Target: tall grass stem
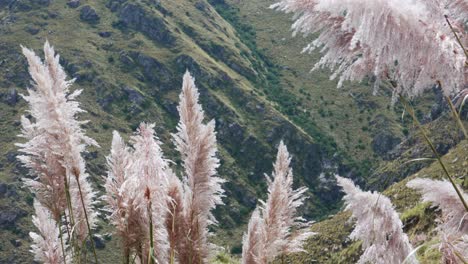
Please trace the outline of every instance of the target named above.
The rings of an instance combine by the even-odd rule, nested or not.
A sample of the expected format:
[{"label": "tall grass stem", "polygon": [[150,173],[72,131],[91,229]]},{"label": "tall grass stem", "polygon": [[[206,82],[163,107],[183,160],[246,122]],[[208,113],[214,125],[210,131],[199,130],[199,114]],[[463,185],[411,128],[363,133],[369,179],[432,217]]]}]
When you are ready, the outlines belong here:
[{"label": "tall grass stem", "polygon": [[468,205],[463,196],[461,192],[455,182],[455,181],[448,171],[445,165],[431,140],[430,140],[426,131],[417,118],[415,114],[414,109],[404,97],[400,94],[399,95],[400,99],[402,102],[407,112],[409,113],[417,127],[420,131],[427,144],[428,144],[430,148],[434,154],[444,173],[447,177],[454,188],[461,201],[464,206],[466,211],[468,212]]}]

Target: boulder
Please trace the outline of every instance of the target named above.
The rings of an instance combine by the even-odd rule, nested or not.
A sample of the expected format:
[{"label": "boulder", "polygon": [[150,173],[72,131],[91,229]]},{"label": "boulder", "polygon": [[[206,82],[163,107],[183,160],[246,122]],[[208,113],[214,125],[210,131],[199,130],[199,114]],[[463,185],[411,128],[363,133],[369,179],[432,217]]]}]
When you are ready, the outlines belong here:
[{"label": "boulder", "polygon": [[80,0],[72,0],[68,2],[67,1],[67,6],[71,8],[75,8],[79,7],[81,3],[80,4]]},{"label": "boulder", "polygon": [[206,9],[206,6],[204,2],[198,1],[195,3],[195,6],[198,10],[203,11]]},{"label": "boulder", "polygon": [[17,156],[17,152],[11,151],[9,151],[6,156],[7,160],[7,161],[12,163],[17,161],[16,156]]},{"label": "boulder", "polygon": [[388,156],[388,153],[398,145],[401,141],[401,139],[388,131],[383,130],[375,135],[371,143],[372,148],[374,152],[380,156],[384,157]]},{"label": "boulder", "polygon": [[88,5],[84,6],[83,6],[80,11],[80,18],[81,20],[91,24],[95,24],[99,22],[100,18],[95,9]]},{"label": "boulder", "polygon": [[0,183],[0,198],[6,197],[5,196],[7,193],[8,189],[8,185],[5,183]]},{"label": "boulder", "polygon": [[106,31],[102,31],[104,32],[100,32],[98,33],[100,37],[105,38],[109,38],[112,34],[112,32]]},{"label": "boulder", "polygon": [[24,30],[27,32],[32,35],[37,35],[35,34],[39,33],[40,29],[36,27],[31,25],[27,25]]},{"label": "boulder", "polygon": [[133,104],[140,106],[144,101],[144,96],[138,91],[137,90],[127,86],[124,86],[122,89],[127,96],[129,101]]},{"label": "boulder", "polygon": [[119,22],[118,24],[124,27],[128,27],[141,32],[146,35],[150,39],[159,43],[166,46],[170,46],[175,43],[176,39],[166,25],[166,24],[162,18],[152,15],[146,13],[145,9],[138,5],[134,4],[127,4],[119,11]]},{"label": "boulder", "polygon": [[96,249],[104,249],[105,247],[105,243],[104,239],[100,236],[93,236],[94,246],[95,244]]},{"label": "boulder", "polygon": [[17,90],[13,88],[10,88],[7,93],[3,94],[3,101],[9,105],[14,106],[19,100],[19,96]]},{"label": "boulder", "polygon": [[0,228],[4,229],[8,229],[13,227],[16,223],[18,219],[27,215],[26,211],[20,208],[16,207],[9,207],[5,208],[0,208]]}]

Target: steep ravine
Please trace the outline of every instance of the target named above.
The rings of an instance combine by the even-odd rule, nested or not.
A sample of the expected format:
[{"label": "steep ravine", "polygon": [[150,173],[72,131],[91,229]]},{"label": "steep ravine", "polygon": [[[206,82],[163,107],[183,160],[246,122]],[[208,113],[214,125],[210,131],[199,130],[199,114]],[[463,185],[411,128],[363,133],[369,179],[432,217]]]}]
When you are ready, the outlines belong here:
[{"label": "steep ravine", "polygon": [[[112,130],[116,129],[128,138],[140,121],[155,122],[158,135],[163,142],[166,156],[177,161],[169,133],[174,132],[177,119],[176,108],[182,75],[186,69],[191,71],[201,92],[201,100],[208,117],[216,120],[221,161],[219,175],[227,180],[225,205],[215,212],[220,224],[214,231],[219,235],[213,239],[217,243],[231,248],[234,253],[239,253],[242,229],[258,198],[265,198],[266,186],[263,174],[271,172],[275,148],[282,138],[294,156],[294,171],[299,184],[310,186],[310,199],[305,209],[307,218],[319,218],[336,209],[339,196],[334,192],[324,192],[332,188],[326,180],[336,169],[335,165],[340,157],[334,156],[337,150],[332,140],[315,126],[302,127],[292,120],[294,116],[277,109],[277,102],[271,101],[265,93],[276,79],[269,77],[270,68],[260,54],[250,48],[230,24],[206,1],[138,1],[88,1],[68,2],[64,0],[20,0],[0,2],[0,66],[0,124],[2,133],[0,151],[0,263],[18,263],[31,262],[33,256],[28,252],[29,242],[28,233],[31,228],[31,193],[23,188],[20,179],[29,175],[16,159],[19,128],[19,118],[27,108],[20,96],[30,84],[25,60],[20,53],[20,43],[38,51],[47,38],[61,55],[61,61],[71,78],[77,78],[73,89],[84,89],[79,100],[86,112],[79,119],[90,120],[85,126],[88,135],[99,141],[101,148],[91,148],[85,155],[96,188],[101,191],[102,177],[105,173],[105,157],[108,153]],[[100,247],[99,253],[109,262],[119,258],[113,250],[119,241],[107,234],[108,229],[103,220],[97,231],[105,236],[97,240]]]},{"label": "steep ravine", "polygon": [[[8,0],[0,3],[0,186],[0,263],[32,263],[28,233],[32,229],[31,220],[32,197],[19,180],[29,175],[16,159],[20,115],[26,114],[26,105],[20,96],[30,84],[25,61],[20,52],[20,43],[38,51],[47,38],[61,55],[61,61],[70,77],[77,79],[73,89],[84,89],[78,100],[86,111],[79,119],[91,121],[85,127],[88,135],[97,140],[101,148],[91,148],[85,155],[96,189],[102,191],[102,176],[106,172],[105,157],[109,152],[112,130],[117,130],[127,139],[140,121],[154,122],[167,157],[180,162],[173,149],[170,133],[174,133],[178,115],[176,110],[183,72],[191,70],[201,93],[201,101],[208,117],[215,119],[221,165],[218,175],[227,180],[225,205],[218,208],[215,213],[220,225],[214,228],[214,242],[236,254],[240,253],[242,232],[258,198],[265,198],[266,186],[263,174],[271,172],[277,145],[282,138],[293,156],[293,167],[297,186],[309,186],[309,198],[302,212],[309,219],[320,220],[339,210],[341,196],[332,179],[335,172],[353,178],[362,184],[381,189],[419,170],[421,166],[402,174],[400,156],[408,159],[423,148],[406,128],[408,120],[401,121],[401,108],[391,109],[388,95],[372,96],[368,84],[347,84],[343,90],[336,90],[334,81],[328,80],[328,71],[308,72],[319,54],[307,56],[299,53],[307,40],[291,37],[289,16],[268,10],[271,0],[225,2],[221,0],[108,0],[102,1],[80,0]],[[110,230],[103,219],[98,230],[102,237],[96,240],[103,263],[115,263],[120,257],[115,250],[119,241],[109,234]],[[447,151],[459,140],[447,142],[442,137],[440,146]],[[432,103],[421,100],[421,114],[428,113]],[[378,179],[389,171],[390,180],[383,183]]]}]

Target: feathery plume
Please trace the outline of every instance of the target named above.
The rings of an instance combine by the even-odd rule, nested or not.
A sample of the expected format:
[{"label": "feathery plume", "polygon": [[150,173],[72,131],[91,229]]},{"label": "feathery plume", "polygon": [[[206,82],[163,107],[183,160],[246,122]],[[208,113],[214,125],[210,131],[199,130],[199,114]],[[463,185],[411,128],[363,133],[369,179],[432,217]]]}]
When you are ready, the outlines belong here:
[{"label": "feathery plume", "polygon": [[339,76],[339,88],[345,80],[358,81],[371,74],[377,78],[374,89],[379,86],[380,80],[387,79],[395,81],[398,85],[394,93],[400,93],[411,97],[416,96],[434,85],[437,81],[441,81],[444,93],[449,96],[457,93],[466,84],[465,69],[466,58],[463,51],[456,41],[450,29],[446,24],[444,16],[447,12],[458,18],[455,13],[465,11],[466,1],[456,1],[457,4],[448,5],[436,0],[430,1],[414,0],[410,1],[392,0],[282,0],[275,4],[271,8],[294,14],[295,21],[292,26],[294,34],[301,33],[305,35],[319,33],[318,37],[304,49],[304,53],[319,48],[324,55],[314,68],[329,67],[333,72],[332,79]]},{"label": "feathery plume", "polygon": [[[468,261],[468,234],[468,216],[463,205],[458,196],[451,183],[445,180],[436,180],[420,178],[416,178],[407,183],[408,187],[422,192],[422,201],[431,203],[441,209],[442,213],[441,223],[437,227],[441,241],[439,245],[439,249],[442,254],[444,263],[464,263],[460,258]],[[468,195],[463,193],[465,200],[468,199]]]},{"label": "feathery plume", "polygon": [[243,237],[242,260],[242,264],[251,264],[260,263],[261,260],[260,251],[263,247],[262,243],[264,242],[263,234],[265,234],[265,228],[263,220],[260,214],[259,208],[256,208],[252,214],[248,226],[248,230],[246,234],[245,233]]},{"label": "feathery plume", "polygon": [[166,228],[168,233],[170,249],[170,254],[169,258],[175,262],[176,259],[178,259],[178,249],[187,248],[187,241],[184,240],[186,234],[185,232],[184,205],[184,191],[182,183],[178,177],[171,171],[168,175],[168,184],[167,191],[168,199],[167,203],[168,215],[166,219]]},{"label": "feathery plume", "polygon": [[[352,216],[356,221],[356,225],[350,236],[351,239],[358,239],[362,241],[362,247],[364,252],[357,263],[396,264],[402,263],[412,251],[412,247],[408,239],[407,235],[403,232],[402,223],[389,198],[377,192],[364,192],[349,179],[336,176],[338,185],[342,187],[345,193],[344,199],[346,206],[346,210],[352,211]],[[413,255],[407,259],[407,263],[419,263]]]},{"label": "feathery plume", "polygon": [[[463,205],[460,200],[451,183],[445,180],[436,180],[417,178],[408,182],[407,186],[413,189],[419,190],[422,194],[422,200],[425,202],[429,202],[438,207],[442,210],[442,224],[440,227],[444,232],[449,234],[460,233],[466,234],[468,231],[468,216]],[[465,200],[468,200],[468,194],[463,193]],[[459,190],[463,190],[460,186]]]},{"label": "feathery plume", "polygon": [[[243,259],[243,263],[268,263],[272,261],[279,255],[289,253],[303,251],[302,243],[314,233],[308,231],[308,227],[309,223],[304,223],[303,218],[297,215],[297,210],[303,203],[306,198],[303,193],[308,189],[304,187],[294,190],[292,186],[293,182],[293,174],[290,165],[291,158],[282,140],[279,145],[277,156],[272,177],[266,176],[268,184],[268,197],[266,202],[262,202],[258,212],[253,214],[249,224],[249,229],[244,238],[248,244],[244,246]],[[260,220],[258,213],[263,214]],[[250,244],[256,245],[252,248]],[[257,242],[260,238],[261,242]]]},{"label": "feathery plume", "polygon": [[[285,253],[303,251],[302,244],[305,236],[291,236],[291,228],[300,228],[304,227],[303,218],[297,215],[297,208],[302,205],[304,201],[307,197],[304,194],[308,188],[302,187],[293,191],[293,174],[290,165],[291,158],[282,140],[278,148],[277,156],[272,177],[266,176],[268,184],[268,199],[262,206],[263,217],[265,228],[265,240],[263,244],[263,254],[266,258],[267,262],[271,261],[277,256]],[[305,233],[309,236],[313,233]]]},{"label": "feathery plume", "polygon": [[[33,223],[39,231],[39,234],[31,231],[29,234],[33,241],[31,248],[31,252],[34,253],[34,260],[47,264],[60,264],[69,262],[70,257],[67,251],[66,245],[63,245],[65,252],[63,252],[60,237],[60,233],[57,224],[54,220],[52,215],[48,209],[41,205],[39,201],[35,199],[34,204],[35,214],[32,218]],[[67,240],[64,234],[63,241]]]},{"label": "feathery plume", "polygon": [[[150,249],[159,263],[167,263],[169,245],[168,240],[168,234],[165,226],[167,213],[167,178],[168,162],[163,157],[163,153],[160,146],[160,141],[155,137],[154,124],[141,123],[136,133],[131,139],[134,149],[131,177],[128,181],[128,185],[130,195],[135,197],[133,202],[140,216],[139,223],[141,230],[146,230],[146,236],[139,239],[142,241],[142,253],[138,255],[143,263],[148,263],[147,257]],[[150,233],[153,233],[152,238]],[[151,249],[151,243],[153,248]]]},{"label": "feathery plume", "polygon": [[181,263],[205,263],[207,260],[209,249],[207,241],[209,225],[217,222],[211,212],[217,205],[222,204],[223,189],[221,185],[224,181],[220,178],[216,176],[216,171],[219,166],[219,161],[216,155],[216,134],[214,130],[215,126],[214,119],[207,124],[203,123],[204,117],[204,113],[201,106],[198,101],[199,93],[193,78],[187,70],[183,78],[182,91],[180,95],[180,103],[178,107],[180,118],[177,128],[178,132],[173,135],[175,144],[177,149],[181,155],[185,172],[185,191],[184,213],[188,230],[187,236],[188,242],[188,248],[178,250]]},{"label": "feathery plume", "polygon": [[131,150],[126,145],[117,131],[113,131],[111,154],[107,157],[108,171],[104,187],[106,192],[101,199],[107,203],[105,210],[110,212],[109,220],[116,228],[116,233],[121,237],[125,259],[129,262],[132,251],[137,249],[141,238],[145,237],[146,229],[142,229],[140,222],[140,217],[134,195],[137,192],[128,188],[132,186],[126,183],[131,178],[133,159]]},{"label": "feathery plume", "polygon": [[445,233],[441,230],[440,235],[441,242],[439,244],[439,250],[442,254],[441,263],[456,264],[463,264],[467,263],[468,259],[468,235],[453,235]]},{"label": "feathery plume", "polygon": [[88,235],[88,227],[85,220],[85,209],[91,229],[96,223],[97,213],[94,209],[94,198],[95,194],[90,185],[81,153],[85,151],[86,146],[90,145],[99,146],[94,140],[86,136],[80,126],[85,122],[76,120],[76,114],[83,112],[75,98],[80,94],[81,89],[70,93],[69,88],[74,80],[68,80],[65,72],[59,63],[59,55],[56,55],[54,50],[47,41],[44,46],[45,58],[44,62],[31,50],[21,47],[29,65],[29,72],[33,80],[34,89],[28,89],[29,94],[23,97],[29,104],[29,111],[35,123],[22,116],[23,131],[20,136],[26,138],[28,142],[21,144],[17,144],[25,155],[18,157],[36,178],[32,180],[25,180],[26,185],[35,193],[40,202],[46,206],[52,213],[54,218],[57,222],[63,213],[71,214],[66,205],[66,193],[65,186],[68,181],[74,220],[76,224],[74,228],[79,240],[83,241]]}]

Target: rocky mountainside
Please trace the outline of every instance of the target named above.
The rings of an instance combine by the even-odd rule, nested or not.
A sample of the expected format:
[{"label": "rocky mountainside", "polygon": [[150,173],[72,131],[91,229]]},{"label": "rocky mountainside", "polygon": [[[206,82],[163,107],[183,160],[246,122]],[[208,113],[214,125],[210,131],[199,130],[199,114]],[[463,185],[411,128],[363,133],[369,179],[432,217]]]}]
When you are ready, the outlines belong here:
[{"label": "rocky mountainside", "polygon": [[[215,212],[219,221],[214,242],[229,248],[233,254],[239,253],[243,228],[258,198],[265,198],[266,186],[263,174],[270,173],[277,144],[283,138],[293,156],[293,167],[297,184],[309,186],[309,199],[303,211],[307,218],[318,220],[340,209],[340,195],[332,179],[335,172],[353,178],[362,184],[381,189],[421,169],[421,165],[402,173],[406,166],[396,160],[405,153],[409,159],[417,153],[411,149],[423,151],[408,129],[409,117],[401,118],[401,106],[391,109],[389,96],[383,89],[378,96],[373,96],[368,84],[348,84],[341,90],[336,89],[336,82],[329,80],[327,71],[308,72],[319,54],[306,55],[300,54],[308,39],[291,38],[288,16],[268,10],[271,0],[246,1],[202,0],[0,0],[0,160],[0,263],[31,263],[28,235],[31,225],[32,196],[22,186],[20,179],[29,175],[16,159],[20,116],[25,113],[26,106],[20,95],[30,83],[25,60],[20,52],[20,44],[38,50],[47,38],[61,55],[61,61],[70,77],[77,79],[74,88],[85,90],[79,99],[86,112],[79,118],[91,121],[85,127],[88,135],[97,140],[101,147],[91,149],[86,155],[89,172],[94,180],[96,188],[102,191],[102,177],[106,172],[105,162],[113,130],[117,130],[127,138],[141,121],[154,122],[168,158],[179,161],[174,152],[170,134],[174,132],[177,119],[177,105],[183,72],[191,71],[201,92],[200,98],[207,115],[215,120],[221,160],[220,176],[227,180],[225,204]],[[419,115],[427,121],[437,118],[443,109],[434,104],[433,94],[429,100],[423,99],[418,102]],[[118,242],[108,235],[96,240],[102,254],[110,263],[117,258],[111,249]],[[459,141],[456,134],[453,140],[442,136],[439,145],[444,154]],[[107,234],[107,227],[102,220],[99,233]]]}]

